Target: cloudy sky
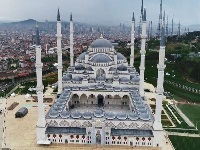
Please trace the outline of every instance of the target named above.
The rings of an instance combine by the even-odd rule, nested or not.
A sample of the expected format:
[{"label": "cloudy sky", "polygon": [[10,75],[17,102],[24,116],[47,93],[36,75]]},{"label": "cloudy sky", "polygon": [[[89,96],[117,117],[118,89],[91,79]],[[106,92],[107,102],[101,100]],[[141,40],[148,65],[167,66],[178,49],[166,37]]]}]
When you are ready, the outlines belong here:
[{"label": "cloudy sky", "polygon": [[[13,21],[29,19],[29,18],[34,19],[41,21],[47,20],[52,21],[56,20],[56,15],[58,6],[60,8],[61,16],[61,20],[69,20],[69,15],[72,11],[74,20],[80,22],[96,24],[120,24],[118,23],[130,24],[131,20],[132,12],[134,11],[138,22],[140,13],[141,5],[141,0],[0,0],[0,21]],[[177,24],[180,19],[183,25],[200,24],[200,0],[163,0],[163,9],[166,10],[166,13],[169,17],[170,22],[172,17],[174,14],[174,19]],[[144,0],[144,4],[147,10],[147,18],[150,22],[151,19],[156,25],[158,21],[159,6],[160,0]]]}]

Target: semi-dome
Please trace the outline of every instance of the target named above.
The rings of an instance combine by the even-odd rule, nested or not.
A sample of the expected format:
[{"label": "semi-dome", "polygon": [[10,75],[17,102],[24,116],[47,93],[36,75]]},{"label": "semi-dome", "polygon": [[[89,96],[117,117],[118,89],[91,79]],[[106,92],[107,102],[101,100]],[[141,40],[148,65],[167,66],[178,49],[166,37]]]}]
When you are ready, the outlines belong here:
[{"label": "semi-dome", "polygon": [[103,76],[99,76],[95,79],[98,81],[105,81],[105,78]]},{"label": "semi-dome", "polygon": [[83,53],[79,55],[78,59],[81,60],[85,60],[85,58],[86,52],[83,52]]},{"label": "semi-dome", "polygon": [[102,38],[98,38],[100,39],[97,39],[91,43],[91,47],[94,48],[112,48],[112,44],[109,40]]},{"label": "semi-dome", "polygon": [[117,60],[126,60],[126,59],[121,53],[117,52]]},{"label": "semi-dome", "polygon": [[90,65],[87,69],[87,71],[94,71]]},{"label": "semi-dome", "polygon": [[108,63],[113,61],[109,58],[110,57],[104,54],[97,54],[99,55],[95,55],[91,60],[91,62],[98,63]]},{"label": "semi-dome", "polygon": [[72,74],[65,74],[67,75],[63,76],[63,80],[66,81],[70,81],[72,78]]},{"label": "semi-dome", "polygon": [[117,68],[119,71],[127,71],[127,67],[123,64],[121,65]]}]

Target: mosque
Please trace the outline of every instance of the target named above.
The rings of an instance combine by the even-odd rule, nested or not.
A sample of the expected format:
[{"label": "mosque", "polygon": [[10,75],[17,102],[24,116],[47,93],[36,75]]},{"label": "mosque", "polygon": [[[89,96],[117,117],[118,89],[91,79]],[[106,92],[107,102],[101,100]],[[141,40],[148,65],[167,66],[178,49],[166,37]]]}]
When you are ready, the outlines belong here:
[{"label": "mosque", "polygon": [[115,50],[111,42],[101,36],[100,38],[93,41],[87,51],[81,54],[74,63],[73,44],[73,24],[72,13],[70,17],[70,66],[66,72],[62,73],[62,54],[61,41],[62,39],[60,13],[58,9],[57,18],[57,36],[58,72],[58,97],[45,116],[44,110],[43,97],[42,71],[41,52],[38,27],[36,31],[36,59],[37,81],[38,109],[38,120],[36,129],[37,137],[37,144],[49,144],[53,143],[68,144],[89,144],[112,145],[147,146],[148,147],[162,147],[164,132],[161,123],[161,117],[163,90],[164,72],[165,65],[164,63],[165,51],[164,28],[163,26],[160,46],[158,72],[158,79],[156,105],[156,113],[153,114],[144,94],[144,82],[145,60],[145,48],[147,35],[146,32],[146,11],[144,8],[144,13],[142,19],[141,50],[141,56],[140,73],[136,72],[134,65],[134,54],[135,20],[133,12],[131,38],[131,49],[130,64],[123,55]]}]

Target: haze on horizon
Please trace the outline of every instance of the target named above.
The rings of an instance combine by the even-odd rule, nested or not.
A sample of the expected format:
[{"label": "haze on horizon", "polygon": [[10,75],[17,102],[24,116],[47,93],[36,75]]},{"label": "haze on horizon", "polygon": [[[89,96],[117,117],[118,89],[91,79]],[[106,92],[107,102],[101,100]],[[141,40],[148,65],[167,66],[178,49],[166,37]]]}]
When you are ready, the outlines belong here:
[{"label": "haze on horizon", "polygon": [[[18,21],[28,19],[34,19],[40,21],[48,20],[51,21],[56,21],[57,9],[60,8],[61,18],[62,20],[67,21],[69,20],[69,16],[72,11],[74,20],[74,21],[93,24],[112,25],[117,25],[121,23],[128,25],[131,21],[133,10],[135,13],[135,18],[138,23],[141,9],[141,0],[0,0],[0,21]],[[200,0],[188,0],[183,2],[183,0],[163,0],[163,9],[169,17],[169,23],[171,23],[172,16],[174,15],[174,22],[178,23],[180,19],[182,25],[200,24],[200,13],[198,8],[200,8]],[[160,5],[160,0],[144,0],[144,5],[147,10],[147,21],[153,21],[154,26],[158,24],[159,9]]]}]

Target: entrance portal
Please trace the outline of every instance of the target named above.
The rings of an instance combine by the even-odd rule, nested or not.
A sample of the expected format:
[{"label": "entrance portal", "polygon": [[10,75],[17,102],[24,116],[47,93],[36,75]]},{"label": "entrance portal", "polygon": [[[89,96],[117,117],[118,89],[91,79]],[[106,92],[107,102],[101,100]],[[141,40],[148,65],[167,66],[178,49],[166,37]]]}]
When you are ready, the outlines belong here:
[{"label": "entrance portal", "polygon": [[104,101],[103,103],[104,97],[102,95],[98,95],[97,99],[98,97],[98,106],[104,106]]},{"label": "entrance portal", "polygon": [[96,134],[96,144],[101,144],[101,134]]}]

